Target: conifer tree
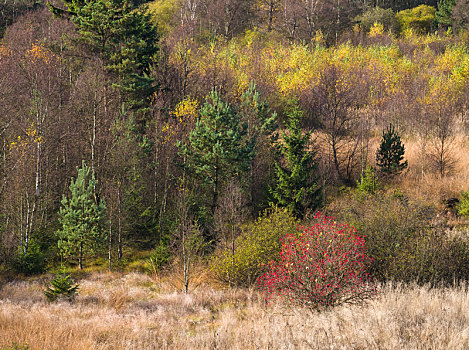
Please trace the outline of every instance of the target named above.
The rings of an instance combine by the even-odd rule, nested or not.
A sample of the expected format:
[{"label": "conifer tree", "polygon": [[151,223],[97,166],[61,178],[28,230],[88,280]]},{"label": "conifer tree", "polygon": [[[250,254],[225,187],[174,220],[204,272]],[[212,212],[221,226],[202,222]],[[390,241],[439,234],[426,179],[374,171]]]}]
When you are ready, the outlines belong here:
[{"label": "conifer tree", "polygon": [[248,129],[249,139],[256,143],[260,137],[273,137],[278,126],[277,123],[277,116],[276,112],[272,112],[269,108],[266,100],[262,100],[260,94],[257,90],[255,84],[251,83],[246,91],[241,95],[241,99],[239,111],[242,120],[248,124]]},{"label": "conifer tree", "polygon": [[156,89],[155,80],[150,74],[152,66],[156,65],[156,56],[159,50],[157,28],[151,19],[151,15],[145,6],[136,7],[130,0],[63,0],[68,10],[61,9],[49,4],[50,9],[55,15],[68,18],[76,25],[77,33],[74,39],[78,48],[90,58],[95,57],[102,61],[105,71],[112,77],[111,83],[120,90],[122,102],[127,110],[131,112],[144,112],[149,106],[151,98]]},{"label": "conifer tree", "polygon": [[310,138],[311,134],[308,132],[304,133],[300,127],[300,120],[302,116],[302,112],[296,107],[289,114],[289,118],[287,131],[283,133],[281,141],[277,143],[277,159],[275,163],[275,167],[276,183],[270,191],[274,200],[279,206],[289,208],[298,219],[303,217],[307,209],[313,210],[319,207],[322,202],[321,188],[319,184],[318,165],[316,161],[316,153],[311,148]]},{"label": "conifer tree", "polygon": [[70,199],[64,195],[61,202],[62,206],[59,211],[59,221],[62,227],[56,232],[59,238],[58,245],[61,252],[66,256],[76,257],[78,255],[79,268],[82,269],[83,265],[83,259],[85,252],[92,251],[104,240],[104,219],[106,206],[103,201],[97,202],[94,195],[95,191],[96,182],[91,173],[91,168],[86,165],[84,161],[81,168],[77,168],[78,175],[75,181],[72,177],[69,188],[71,193]]},{"label": "conifer tree", "polygon": [[215,88],[208,96],[204,105],[200,111],[200,117],[194,129],[190,134],[188,144],[178,143],[181,157],[185,160],[185,168],[196,177],[208,188],[211,195],[211,213],[213,214],[217,205],[220,187],[227,179],[244,175],[248,172],[250,163],[253,156],[253,144],[246,138],[247,132],[247,125],[241,123],[240,117],[229,104],[223,101]]},{"label": "conifer tree", "polygon": [[252,82],[249,87],[241,96],[238,110],[242,121],[248,124],[247,137],[253,145],[253,156],[251,161],[248,179],[249,191],[249,201],[253,216],[257,206],[261,205],[267,191],[272,175],[273,156],[271,150],[271,146],[276,140],[278,136],[277,130],[278,128],[276,112],[272,112],[268,106],[266,100],[262,100],[260,94],[256,89],[256,85]]},{"label": "conifer tree", "polygon": [[408,164],[404,159],[405,148],[398,133],[395,130],[391,123],[385,132],[384,130],[380,146],[377,151],[376,156],[376,162],[382,173],[389,175],[391,175],[399,173],[406,168],[407,168]]},{"label": "conifer tree", "polygon": [[70,274],[65,273],[64,269],[59,269],[56,274],[56,277],[50,282],[50,286],[45,289],[44,294],[50,303],[63,297],[71,302],[78,293],[79,285],[72,282]]}]

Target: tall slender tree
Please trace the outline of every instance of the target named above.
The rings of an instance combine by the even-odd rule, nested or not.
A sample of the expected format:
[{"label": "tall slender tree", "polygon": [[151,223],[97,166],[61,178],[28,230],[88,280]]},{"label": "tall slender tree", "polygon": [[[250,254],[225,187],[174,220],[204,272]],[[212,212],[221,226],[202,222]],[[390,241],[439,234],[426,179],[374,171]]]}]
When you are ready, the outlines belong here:
[{"label": "tall slender tree", "polygon": [[64,3],[68,10],[61,9],[49,4],[52,12],[58,16],[67,17],[76,25],[75,45],[91,59],[97,59],[101,61],[104,70],[110,80],[110,84],[118,88],[121,95],[121,101],[129,112],[139,112],[140,120],[144,125],[145,119],[140,115],[149,108],[150,101],[156,89],[155,80],[151,75],[152,68],[156,63],[156,57],[159,50],[157,29],[146,6],[137,6],[129,0],[65,0]]},{"label": "tall slender tree", "polygon": [[277,114],[269,109],[267,102],[261,99],[260,93],[256,89],[255,83],[251,83],[248,89],[241,94],[241,99],[239,107],[239,113],[242,121],[248,124],[247,136],[253,145],[253,155],[250,166],[248,182],[249,188],[249,201],[252,211],[252,215],[261,206],[261,201],[267,192],[273,166],[273,156],[271,146],[278,136]]},{"label": "tall slender tree", "polygon": [[96,246],[103,242],[105,234],[104,215],[106,207],[104,201],[97,201],[94,195],[95,191],[96,182],[91,172],[91,169],[83,160],[82,167],[77,169],[78,174],[76,180],[72,179],[69,187],[71,194],[70,198],[64,196],[61,202],[62,206],[59,212],[59,220],[61,227],[57,232],[59,240],[58,245],[62,253],[67,256],[78,256],[79,268],[83,269],[83,262],[84,254],[88,251],[93,251]]},{"label": "tall slender tree", "polygon": [[190,134],[188,143],[179,143],[180,154],[185,161],[184,165],[188,171],[200,179],[209,190],[211,199],[210,208],[213,215],[217,206],[220,188],[227,179],[244,175],[248,172],[253,155],[253,144],[246,138],[247,132],[247,124],[242,124],[239,116],[229,104],[223,101],[215,88],[208,96],[204,105],[200,111],[200,118],[197,122],[195,128]]},{"label": "tall slender tree", "polygon": [[311,144],[310,140],[311,134],[308,132],[303,132],[300,127],[300,121],[303,113],[296,107],[290,112],[287,131],[283,133],[281,141],[277,143],[278,157],[275,166],[276,183],[271,189],[271,193],[275,202],[282,207],[288,208],[299,218],[303,217],[307,209],[313,210],[319,207],[322,202],[322,197],[321,188],[319,184],[318,166],[316,160],[316,154]]}]

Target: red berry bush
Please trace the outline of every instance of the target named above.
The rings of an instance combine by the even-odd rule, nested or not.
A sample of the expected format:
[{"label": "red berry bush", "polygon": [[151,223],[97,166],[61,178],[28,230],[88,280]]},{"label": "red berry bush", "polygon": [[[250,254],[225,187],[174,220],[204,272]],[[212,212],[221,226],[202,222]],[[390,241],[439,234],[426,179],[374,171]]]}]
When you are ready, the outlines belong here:
[{"label": "red berry bush", "polygon": [[306,307],[313,311],[321,311],[345,303],[359,303],[371,297],[376,293],[376,289],[370,278],[367,269],[371,260],[366,254],[364,237],[357,234],[356,230],[348,225],[335,222],[333,218],[324,216],[318,213],[315,218],[318,222],[311,227],[301,227],[296,235],[290,233],[284,237],[279,261],[271,261],[266,273],[258,279],[258,286],[265,292],[267,301],[280,297],[292,304]]}]

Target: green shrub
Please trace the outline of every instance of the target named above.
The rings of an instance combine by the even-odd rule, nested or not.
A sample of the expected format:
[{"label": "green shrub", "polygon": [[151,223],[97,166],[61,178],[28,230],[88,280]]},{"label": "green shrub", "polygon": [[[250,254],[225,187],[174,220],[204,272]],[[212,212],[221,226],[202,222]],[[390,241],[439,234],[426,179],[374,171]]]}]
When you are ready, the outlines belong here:
[{"label": "green shrub", "polygon": [[150,257],[155,268],[158,270],[162,267],[166,265],[170,262],[171,256],[170,251],[168,246],[165,242],[161,242],[156,245],[154,252]]},{"label": "green shrub", "polygon": [[46,269],[47,263],[45,255],[41,250],[40,246],[34,241],[30,241],[28,248],[27,254],[25,257],[22,246],[18,251],[16,257],[12,262],[13,268],[16,272],[24,273],[26,275],[31,275],[43,273]]},{"label": "green shrub", "polygon": [[281,248],[281,239],[287,234],[296,234],[298,222],[289,210],[276,208],[275,209],[267,210],[254,222],[244,227],[242,233],[235,242],[235,250],[234,254],[229,250],[222,251],[213,259],[211,265],[217,279],[223,282],[238,286],[249,286],[253,285],[259,276],[264,272],[264,268],[270,261],[278,259]]},{"label": "green shrub", "polygon": [[435,214],[435,210],[409,201],[402,193],[392,194],[379,194],[364,200],[350,195],[334,203],[330,209],[339,216],[341,220],[346,220],[357,229],[359,233],[366,236],[367,253],[373,258],[370,272],[372,276],[381,281],[395,280],[393,281],[439,284],[451,284],[455,281],[466,280],[469,276],[469,246],[468,241],[460,237],[448,235],[443,227],[436,227],[432,224]]},{"label": "green shrub", "polygon": [[27,344],[22,344],[22,345],[15,342],[12,342],[11,345],[5,346],[0,349],[3,350],[27,350],[29,349],[29,345]]},{"label": "green shrub", "polygon": [[437,266],[437,281],[443,281],[449,284],[469,279],[469,243],[466,238],[455,236],[454,237],[440,236],[441,244],[432,244],[432,247],[436,248]]},{"label": "green shrub", "polygon": [[73,281],[71,280],[71,276],[63,271],[64,270],[59,270],[57,273],[55,278],[51,281],[51,285],[44,291],[44,294],[48,300],[48,301],[52,302],[61,299],[65,299],[69,301],[72,301],[78,293],[77,291],[79,286],[78,284],[73,285]]},{"label": "green shrub", "polygon": [[368,254],[374,259],[370,271],[373,276],[382,281],[393,279],[402,279],[402,268],[406,267],[405,256],[405,252],[406,244],[419,234],[420,227],[424,226],[424,222],[418,206],[408,204],[404,199],[382,194],[381,196],[369,197],[367,201],[361,205],[353,201],[349,204],[353,206],[356,211],[350,212],[350,224],[354,226],[358,231],[366,236],[366,242]]},{"label": "green shrub", "polygon": [[456,4],[456,0],[439,0],[437,4],[436,20],[440,28],[444,28],[447,29],[447,28],[452,26],[452,15],[454,8]]},{"label": "green shrub", "polygon": [[356,21],[360,23],[362,29],[365,33],[369,32],[371,27],[377,23],[383,25],[383,29],[386,31],[398,32],[398,23],[395,15],[392,9],[384,9],[379,7],[375,7],[368,10],[360,16],[356,17]]},{"label": "green shrub", "polygon": [[455,236],[449,236],[437,230],[431,230],[424,235],[412,248],[417,258],[412,266],[415,268],[414,279],[418,284],[428,283],[435,285],[439,284],[450,285],[466,280],[469,276],[469,245],[467,239]]},{"label": "green shrub", "polygon": [[458,214],[463,216],[467,218],[469,218],[469,191],[465,192],[464,191],[461,195],[461,199],[458,206]]},{"label": "green shrub", "polygon": [[360,195],[372,195],[376,193],[380,186],[380,184],[376,175],[374,169],[369,166],[367,166],[367,167],[362,173],[359,181],[357,181],[357,190]]},{"label": "green shrub", "polygon": [[396,17],[399,23],[402,33],[410,30],[415,32],[421,34],[429,33],[432,29],[434,25],[436,17],[436,10],[434,7],[426,5],[421,5],[414,8],[401,11],[397,13]]}]

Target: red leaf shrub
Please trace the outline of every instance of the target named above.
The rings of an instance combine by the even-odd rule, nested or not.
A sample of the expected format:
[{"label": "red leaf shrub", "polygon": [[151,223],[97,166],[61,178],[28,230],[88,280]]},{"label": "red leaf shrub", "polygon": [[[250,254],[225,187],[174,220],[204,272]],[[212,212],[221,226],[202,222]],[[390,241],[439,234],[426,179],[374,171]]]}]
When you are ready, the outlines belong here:
[{"label": "red leaf shrub", "polygon": [[371,280],[367,268],[372,259],[366,255],[364,237],[359,236],[354,228],[346,224],[336,223],[333,218],[324,216],[319,212],[315,217],[317,223],[311,227],[301,227],[296,235],[288,234],[283,238],[279,262],[271,261],[266,273],[258,279],[258,285],[266,294],[266,300],[280,297],[295,305],[303,306],[312,310],[321,311],[345,303],[358,303],[373,296],[377,291]]}]

